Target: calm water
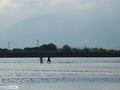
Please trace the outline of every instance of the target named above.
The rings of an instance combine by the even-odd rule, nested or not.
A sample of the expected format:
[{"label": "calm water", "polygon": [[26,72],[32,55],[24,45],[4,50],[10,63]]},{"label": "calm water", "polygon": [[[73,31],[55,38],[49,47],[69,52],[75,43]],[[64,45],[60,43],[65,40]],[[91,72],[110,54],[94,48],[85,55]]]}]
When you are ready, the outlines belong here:
[{"label": "calm water", "polygon": [[[65,89],[74,90],[119,90],[120,86],[120,58],[51,58],[52,62],[51,64],[47,64],[45,60],[43,64],[41,64],[39,63],[38,58],[1,58],[0,61],[0,86],[18,86],[18,89],[16,90],[43,90],[67,90]],[[5,90],[5,88],[0,88],[0,90]],[[47,58],[44,59],[47,60]]]}]

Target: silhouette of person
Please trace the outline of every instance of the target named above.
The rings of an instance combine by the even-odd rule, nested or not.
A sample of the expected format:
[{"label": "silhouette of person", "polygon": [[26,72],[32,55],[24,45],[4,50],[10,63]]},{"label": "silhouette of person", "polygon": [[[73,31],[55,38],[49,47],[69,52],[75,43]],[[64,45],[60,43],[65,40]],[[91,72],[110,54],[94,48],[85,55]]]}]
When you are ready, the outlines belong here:
[{"label": "silhouette of person", "polygon": [[47,63],[49,63],[47,64],[51,63],[50,57],[48,57]]},{"label": "silhouette of person", "polygon": [[41,56],[40,59],[39,59],[41,64],[43,64],[43,58]]}]

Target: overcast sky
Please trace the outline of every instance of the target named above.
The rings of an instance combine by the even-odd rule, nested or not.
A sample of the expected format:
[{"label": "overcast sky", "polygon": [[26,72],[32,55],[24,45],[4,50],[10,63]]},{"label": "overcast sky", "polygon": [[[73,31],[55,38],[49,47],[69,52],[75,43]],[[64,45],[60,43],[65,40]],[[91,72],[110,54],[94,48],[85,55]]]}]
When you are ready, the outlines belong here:
[{"label": "overcast sky", "polygon": [[[28,18],[36,15],[40,15],[56,13],[63,13],[72,14],[76,15],[83,14],[84,17],[84,14],[89,13],[91,16],[91,13],[98,14],[100,14],[102,16],[114,17],[119,16],[120,10],[120,4],[119,6],[120,0],[0,0],[0,22],[1,28],[9,24],[11,25],[13,23],[25,18]],[[98,12],[95,12],[95,10],[98,10]],[[94,20],[94,15],[93,18]],[[118,18],[119,20],[119,17]]]},{"label": "overcast sky", "polygon": [[[94,25],[99,25],[97,26],[102,28],[98,30],[98,32],[107,31],[105,32],[110,32],[113,39],[111,41],[110,39],[108,44],[108,48],[111,43],[110,48],[116,48],[120,49],[120,39],[119,41],[120,35],[120,0],[0,0],[0,32],[4,32],[4,30],[8,28],[18,22],[27,18],[28,18],[39,15],[59,14],[64,14],[69,15],[73,17],[80,18],[82,18],[87,21],[85,22],[93,23],[91,27],[94,27]],[[106,33],[102,33],[104,34],[110,36]],[[103,23],[106,25],[101,25]],[[85,21],[83,21],[84,24]],[[99,24],[94,24],[97,23]],[[95,28],[90,28],[93,29]],[[113,43],[113,47],[112,45]],[[89,46],[88,44],[87,46]],[[88,26],[89,28],[89,25]],[[109,29],[111,30],[108,30]],[[87,30],[86,31],[87,33]],[[116,42],[113,42],[114,41]]]}]

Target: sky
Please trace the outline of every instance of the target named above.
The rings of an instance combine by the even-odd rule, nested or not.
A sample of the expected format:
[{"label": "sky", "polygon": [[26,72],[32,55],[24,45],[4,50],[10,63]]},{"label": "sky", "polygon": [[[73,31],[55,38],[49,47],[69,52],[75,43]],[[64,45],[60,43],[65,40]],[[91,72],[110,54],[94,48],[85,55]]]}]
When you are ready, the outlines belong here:
[{"label": "sky", "polygon": [[[24,20],[40,15],[48,15],[48,16],[53,14],[60,15],[58,14],[67,15],[78,19],[75,19],[77,23],[77,20],[82,20],[80,23],[83,30],[81,30],[81,33],[84,34],[88,33],[83,39],[83,41],[80,41],[82,43],[77,43],[78,41],[74,42],[74,44],[72,44],[73,42],[72,40],[66,43],[62,43],[63,45],[65,44],[69,44],[77,47],[81,45],[81,46],[100,47],[107,48],[120,49],[120,39],[119,41],[120,35],[119,36],[120,30],[120,0],[0,0],[0,38],[2,38],[2,32],[9,31],[9,28],[17,23],[18,23],[23,20]],[[82,38],[78,35],[80,34],[73,34],[78,38]],[[69,34],[72,34],[73,32],[74,31],[69,31]],[[80,27],[73,28],[77,30],[80,29],[78,28]],[[72,27],[72,25],[75,26],[74,23],[70,26]],[[83,42],[85,38],[86,42]],[[9,34],[8,32],[6,35],[6,37],[8,33]],[[87,39],[92,38],[89,40]],[[78,33],[80,32],[79,30]]]}]

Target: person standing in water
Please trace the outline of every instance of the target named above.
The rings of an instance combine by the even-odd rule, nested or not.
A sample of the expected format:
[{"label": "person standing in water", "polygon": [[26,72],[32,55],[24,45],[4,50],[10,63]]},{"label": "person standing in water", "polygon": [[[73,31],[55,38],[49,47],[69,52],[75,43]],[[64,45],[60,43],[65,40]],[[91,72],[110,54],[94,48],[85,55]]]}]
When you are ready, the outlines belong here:
[{"label": "person standing in water", "polygon": [[37,60],[40,60],[40,63],[43,64],[43,58],[41,56],[40,59]]},{"label": "person standing in water", "polygon": [[49,63],[47,64],[51,63],[50,57],[48,57],[47,63]]}]

